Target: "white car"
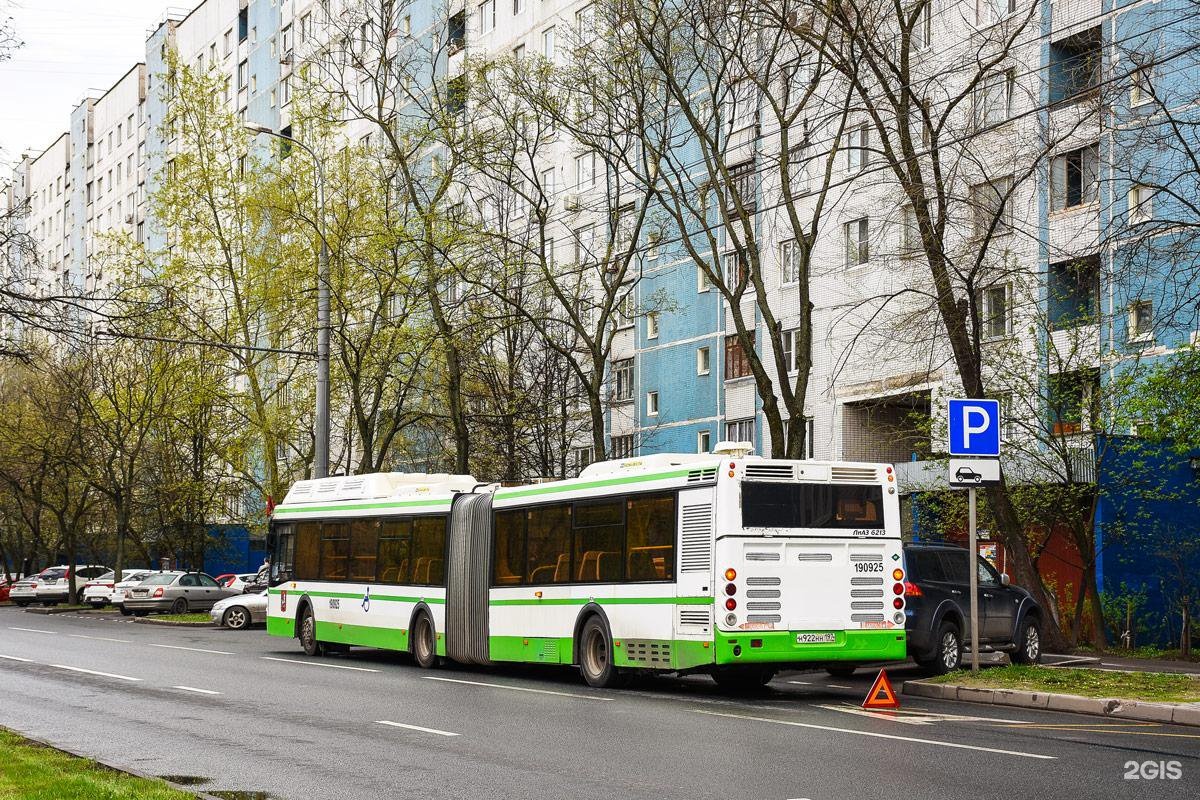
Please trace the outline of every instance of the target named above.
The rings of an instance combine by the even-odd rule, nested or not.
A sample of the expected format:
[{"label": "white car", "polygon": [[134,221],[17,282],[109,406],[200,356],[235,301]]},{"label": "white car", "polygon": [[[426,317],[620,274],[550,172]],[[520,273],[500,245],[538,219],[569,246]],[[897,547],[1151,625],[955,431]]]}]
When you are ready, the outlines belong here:
[{"label": "white car", "polygon": [[65,575],[68,569],[67,567],[48,567],[36,574],[18,581],[13,585],[10,591],[10,600],[20,607],[25,607],[37,601],[37,589],[45,582],[56,580],[60,577]]},{"label": "white car", "polygon": [[[101,608],[111,603],[116,590],[114,582],[115,571],[110,571],[89,582],[84,586],[81,602],[91,605],[96,608]],[[132,581],[139,581],[151,573],[150,569],[129,569],[123,570],[123,576],[122,585]]]},{"label": "white car", "polygon": [[[35,599],[44,605],[51,606],[68,600],[70,588],[70,566],[61,565],[53,568],[54,573],[39,581],[35,591]],[[108,567],[100,565],[75,565],[75,579],[77,590],[82,590],[87,582],[96,578],[109,571]]]},{"label": "white car", "polygon": [[217,602],[210,611],[210,617],[214,623],[231,629],[240,630],[255,624],[265,623],[267,614],[267,590],[255,593],[243,594],[226,598]]},{"label": "white car", "polygon": [[124,608],[124,601],[130,590],[151,575],[160,572],[160,570],[141,569],[133,571],[123,571],[122,581],[114,585],[111,594],[110,603],[125,616],[132,614]]}]

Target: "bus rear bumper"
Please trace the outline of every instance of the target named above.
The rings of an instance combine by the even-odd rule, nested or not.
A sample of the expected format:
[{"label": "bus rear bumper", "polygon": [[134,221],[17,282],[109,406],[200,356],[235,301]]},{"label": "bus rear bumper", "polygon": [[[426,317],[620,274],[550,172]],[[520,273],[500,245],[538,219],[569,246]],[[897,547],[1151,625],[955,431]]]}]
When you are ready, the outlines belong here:
[{"label": "bus rear bumper", "polygon": [[717,630],[715,641],[715,663],[719,665],[748,663],[761,664],[864,662],[891,660],[904,660],[906,656],[906,632],[901,628],[887,630],[847,630],[834,632],[835,642],[805,642],[800,639],[805,634],[828,634],[830,631],[756,631],[727,634]]}]

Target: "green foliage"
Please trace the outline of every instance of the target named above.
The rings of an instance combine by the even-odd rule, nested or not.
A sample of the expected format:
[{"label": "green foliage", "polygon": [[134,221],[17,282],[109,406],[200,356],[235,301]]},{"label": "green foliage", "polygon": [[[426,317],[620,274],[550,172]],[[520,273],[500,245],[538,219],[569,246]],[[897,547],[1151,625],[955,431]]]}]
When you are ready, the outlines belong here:
[{"label": "green foliage", "polygon": [[1132,391],[1129,405],[1131,418],[1137,422],[1139,435],[1158,442],[1168,442],[1182,455],[1200,449],[1200,347],[1188,346],[1160,359],[1151,366]]},{"label": "green foliage", "polygon": [[1115,698],[1156,702],[1200,702],[1200,676],[1193,675],[1144,672],[1119,672],[1073,668],[1057,668],[1015,665],[984,670],[978,673],[958,671],[934,678],[934,682],[986,688],[997,688],[1068,694],[1087,697]]}]

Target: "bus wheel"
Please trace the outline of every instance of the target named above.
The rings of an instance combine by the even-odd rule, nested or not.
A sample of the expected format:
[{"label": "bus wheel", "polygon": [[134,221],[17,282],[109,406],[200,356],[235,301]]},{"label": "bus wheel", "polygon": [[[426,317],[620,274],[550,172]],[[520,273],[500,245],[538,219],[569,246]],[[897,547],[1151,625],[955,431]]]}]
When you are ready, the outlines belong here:
[{"label": "bus wheel", "polygon": [[768,668],[749,666],[720,668],[712,673],[712,677],[719,687],[725,690],[735,692],[755,692],[763,690],[776,674],[776,670]]},{"label": "bus wheel", "polygon": [[310,606],[305,606],[302,614],[299,637],[304,653],[309,656],[318,656],[323,655],[324,649],[323,643],[317,640],[316,635],[315,620]]},{"label": "bus wheel", "polygon": [[585,622],[580,635],[580,644],[579,661],[582,677],[591,686],[601,688],[611,688],[623,684],[623,676],[613,663],[611,637],[603,620],[598,616],[592,616]]},{"label": "bus wheel", "polygon": [[436,648],[436,641],[434,627],[427,614],[421,612],[414,623],[412,631],[411,651],[418,666],[428,669],[434,667],[437,659]]}]

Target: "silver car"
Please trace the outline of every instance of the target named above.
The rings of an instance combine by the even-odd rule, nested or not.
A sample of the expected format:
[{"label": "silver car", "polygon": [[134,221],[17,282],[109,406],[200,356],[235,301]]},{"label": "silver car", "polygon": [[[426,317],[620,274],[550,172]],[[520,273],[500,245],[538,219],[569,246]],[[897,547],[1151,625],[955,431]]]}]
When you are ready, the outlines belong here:
[{"label": "silver car", "polygon": [[259,592],[243,594],[227,598],[216,603],[210,612],[210,616],[213,622],[224,627],[236,630],[244,629],[253,624],[265,624],[267,613],[267,590]]},{"label": "silver car", "polygon": [[202,572],[152,574],[126,592],[122,609],[137,616],[144,616],[151,612],[167,612],[178,614],[211,609],[217,601],[238,594],[236,590],[221,588],[212,577]]}]

